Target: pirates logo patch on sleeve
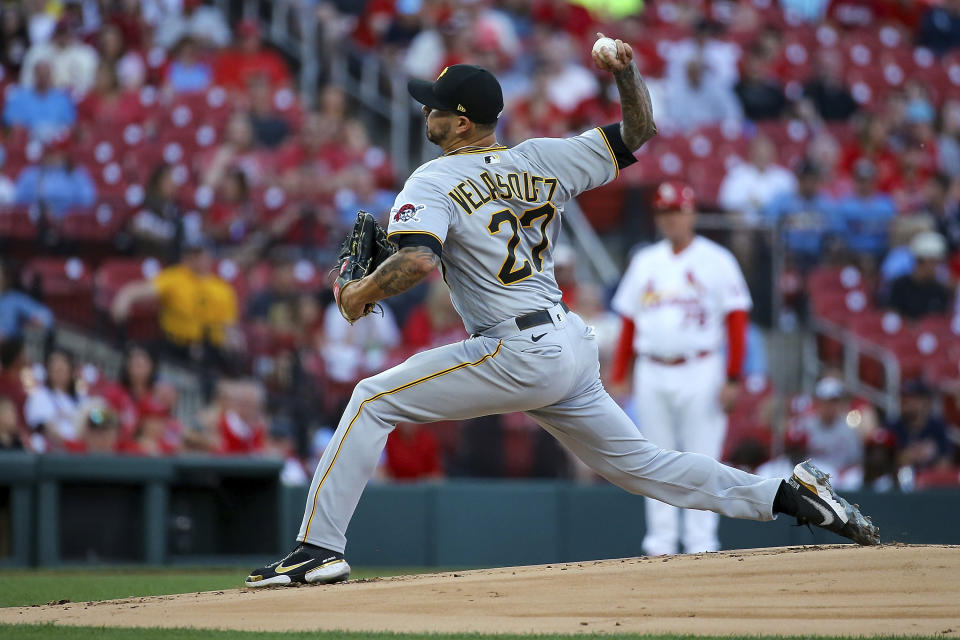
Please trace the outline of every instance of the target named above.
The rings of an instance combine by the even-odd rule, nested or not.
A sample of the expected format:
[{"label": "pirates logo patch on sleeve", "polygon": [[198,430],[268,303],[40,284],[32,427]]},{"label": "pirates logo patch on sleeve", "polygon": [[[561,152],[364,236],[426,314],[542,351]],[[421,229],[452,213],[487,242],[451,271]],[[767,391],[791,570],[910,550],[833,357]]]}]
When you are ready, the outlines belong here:
[{"label": "pirates logo patch on sleeve", "polygon": [[411,222],[419,222],[420,220],[418,213],[425,208],[425,205],[419,204],[416,205],[408,203],[395,208],[391,211],[394,222],[398,223]]}]

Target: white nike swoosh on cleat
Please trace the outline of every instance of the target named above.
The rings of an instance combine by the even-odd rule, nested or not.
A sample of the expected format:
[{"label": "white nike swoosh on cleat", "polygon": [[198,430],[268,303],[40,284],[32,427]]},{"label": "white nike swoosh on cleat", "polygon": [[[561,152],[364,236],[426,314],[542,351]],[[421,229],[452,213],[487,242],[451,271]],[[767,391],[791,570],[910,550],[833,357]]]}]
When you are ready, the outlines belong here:
[{"label": "white nike swoosh on cleat", "polygon": [[820,526],[829,526],[835,521],[835,515],[830,510],[808,496],[802,496],[806,500],[824,516],[824,521],[818,525]]}]

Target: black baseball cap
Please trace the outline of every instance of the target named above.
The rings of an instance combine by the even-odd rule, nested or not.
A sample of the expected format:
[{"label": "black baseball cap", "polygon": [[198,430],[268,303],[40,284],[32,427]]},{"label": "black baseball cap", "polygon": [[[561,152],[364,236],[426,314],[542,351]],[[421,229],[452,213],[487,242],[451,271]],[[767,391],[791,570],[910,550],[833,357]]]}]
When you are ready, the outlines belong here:
[{"label": "black baseball cap", "polygon": [[445,68],[434,82],[417,79],[408,80],[408,92],[418,102],[433,109],[461,114],[476,123],[489,124],[496,122],[504,106],[502,89],[494,75],[484,68],[475,65],[457,64]]}]

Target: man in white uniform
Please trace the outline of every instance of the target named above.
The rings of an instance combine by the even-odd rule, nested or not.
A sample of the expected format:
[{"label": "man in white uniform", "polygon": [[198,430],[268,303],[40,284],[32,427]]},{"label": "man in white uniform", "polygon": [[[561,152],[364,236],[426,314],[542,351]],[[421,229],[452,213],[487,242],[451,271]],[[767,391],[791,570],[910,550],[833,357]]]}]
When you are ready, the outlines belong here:
[{"label": "man in white uniform", "polygon": [[[621,378],[633,353],[637,355],[633,382],[641,433],[662,448],[701,453],[717,460],[721,454],[727,427],[726,414],[736,397],[743,358],[748,311],[752,303],[744,278],[732,253],[719,245],[695,234],[694,194],[690,187],[681,183],[669,182],[661,184],[654,197],[655,222],[663,240],[636,253],[612,301],[613,309],[624,317],[624,330],[613,377]],[[683,510],[654,499],[646,499],[647,529],[642,548],[651,556],[677,553],[681,536],[685,553],[719,550],[717,513],[699,510]]]}]

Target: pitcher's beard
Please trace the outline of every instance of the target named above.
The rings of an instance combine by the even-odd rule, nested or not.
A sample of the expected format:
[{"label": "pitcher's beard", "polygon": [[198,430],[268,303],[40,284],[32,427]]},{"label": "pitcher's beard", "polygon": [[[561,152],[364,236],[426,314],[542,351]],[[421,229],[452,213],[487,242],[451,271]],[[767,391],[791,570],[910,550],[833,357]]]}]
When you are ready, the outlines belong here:
[{"label": "pitcher's beard", "polygon": [[429,126],[426,129],[426,138],[432,143],[438,146],[442,146],[443,140],[449,135],[450,129],[449,123],[448,124],[435,131],[431,130]]}]

